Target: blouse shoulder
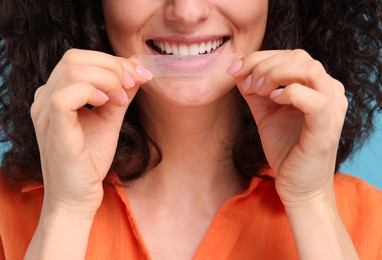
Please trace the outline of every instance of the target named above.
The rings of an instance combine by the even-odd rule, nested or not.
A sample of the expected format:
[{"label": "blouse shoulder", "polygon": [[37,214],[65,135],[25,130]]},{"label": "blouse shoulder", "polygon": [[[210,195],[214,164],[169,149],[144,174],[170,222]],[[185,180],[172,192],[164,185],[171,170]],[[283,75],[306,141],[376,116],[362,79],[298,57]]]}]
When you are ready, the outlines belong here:
[{"label": "blouse shoulder", "polygon": [[381,205],[382,199],[382,190],[378,189],[365,181],[357,177],[347,174],[342,173],[338,173],[335,177],[334,182],[334,187],[336,195],[338,200],[353,200],[353,204],[356,201],[362,201],[362,203],[369,203],[373,205]]},{"label": "blouse shoulder", "polygon": [[20,183],[13,181],[7,178],[2,171],[1,169],[0,171],[0,205],[2,205],[2,208],[5,204],[5,199],[6,201],[9,197],[14,196],[17,191],[20,191]]},{"label": "blouse shoulder", "polygon": [[334,184],[337,206],[341,217],[356,247],[361,259],[382,259],[382,191],[361,179],[347,174],[340,173],[335,176]]},{"label": "blouse shoulder", "polygon": [[[367,210],[372,210],[373,215],[378,215],[382,218],[382,191],[363,180],[357,177],[346,174],[340,173],[335,176],[334,183],[334,188],[337,202],[339,209],[345,212],[349,211],[349,214],[356,214],[362,215],[366,214]],[[354,212],[355,209],[358,209],[358,211]]]},{"label": "blouse shoulder", "polygon": [[5,213],[12,209],[15,205],[13,204],[19,199],[17,198],[21,196],[21,188],[20,183],[11,180],[6,177],[0,169],[0,217],[2,218],[6,216],[6,214]]},{"label": "blouse shoulder", "polygon": [[33,235],[39,219],[43,198],[43,186],[37,182],[31,181],[23,181],[6,178],[0,168],[0,248],[0,259],[22,259]]},{"label": "blouse shoulder", "polygon": [[37,205],[41,203],[43,195],[43,184],[36,181],[25,181],[10,179],[6,177],[0,168],[0,219],[13,216],[18,216],[22,215],[21,212],[30,210],[31,208],[33,212],[39,211]]}]

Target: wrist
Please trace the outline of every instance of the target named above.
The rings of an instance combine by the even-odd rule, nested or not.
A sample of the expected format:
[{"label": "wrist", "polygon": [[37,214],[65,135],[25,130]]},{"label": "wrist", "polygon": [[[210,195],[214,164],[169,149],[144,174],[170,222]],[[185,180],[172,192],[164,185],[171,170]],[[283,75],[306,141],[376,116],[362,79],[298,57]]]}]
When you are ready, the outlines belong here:
[{"label": "wrist", "polygon": [[84,259],[86,254],[88,239],[95,215],[79,213],[74,214],[71,212],[57,208],[52,209],[45,206],[42,210],[38,226],[26,253],[25,259]]},{"label": "wrist", "polygon": [[285,209],[300,259],[358,259],[357,254],[350,238],[339,214],[335,201],[334,192],[319,195],[307,201],[294,202],[290,204],[286,204]]},{"label": "wrist", "polygon": [[91,219],[93,218],[101,204],[103,197],[103,189],[101,184],[101,188],[97,187],[95,192],[91,192],[71,193],[67,190],[66,192],[61,192],[63,195],[60,196],[60,192],[53,192],[47,188],[44,195],[43,204],[43,211],[54,215],[77,216],[78,218]]},{"label": "wrist", "polygon": [[70,203],[62,201],[54,201],[45,197],[44,200],[42,210],[42,216],[53,217],[65,217],[74,219],[91,220],[93,219],[101,203],[95,202],[90,204],[74,203]]},{"label": "wrist", "polygon": [[302,197],[290,199],[282,199],[283,204],[285,209],[287,213],[289,212],[310,211],[315,212],[313,211],[331,210],[337,208],[335,199],[334,190],[328,190],[326,191],[320,192],[314,195],[309,195]]}]

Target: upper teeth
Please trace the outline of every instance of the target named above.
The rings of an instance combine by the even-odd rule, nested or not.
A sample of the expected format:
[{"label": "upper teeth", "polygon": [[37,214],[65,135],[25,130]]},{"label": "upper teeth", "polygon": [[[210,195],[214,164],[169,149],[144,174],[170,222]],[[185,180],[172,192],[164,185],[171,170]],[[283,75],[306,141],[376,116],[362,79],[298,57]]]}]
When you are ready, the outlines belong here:
[{"label": "upper teeth", "polygon": [[158,48],[163,52],[167,54],[182,55],[196,55],[200,54],[209,53],[218,48],[223,44],[223,39],[219,39],[219,40],[210,41],[198,43],[188,44],[177,44],[165,42],[154,40],[153,41],[154,46]]}]

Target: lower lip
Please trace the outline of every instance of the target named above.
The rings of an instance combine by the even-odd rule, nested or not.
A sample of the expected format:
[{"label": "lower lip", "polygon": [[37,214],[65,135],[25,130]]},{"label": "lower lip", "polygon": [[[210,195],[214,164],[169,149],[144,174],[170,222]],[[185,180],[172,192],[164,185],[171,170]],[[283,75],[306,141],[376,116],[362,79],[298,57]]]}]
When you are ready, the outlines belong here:
[{"label": "lower lip", "polygon": [[[213,54],[222,54],[228,45],[229,41],[226,41],[225,43],[214,51],[208,54],[194,55],[186,55],[182,56],[182,55],[176,56],[180,59],[175,58],[170,60],[173,62],[164,64],[162,65],[166,68],[161,68],[168,71],[172,71],[176,74],[180,72],[187,74],[187,72],[193,73],[193,72],[202,70],[214,65],[216,61]],[[166,56],[168,55],[162,55],[150,48],[151,52],[155,55]]]}]

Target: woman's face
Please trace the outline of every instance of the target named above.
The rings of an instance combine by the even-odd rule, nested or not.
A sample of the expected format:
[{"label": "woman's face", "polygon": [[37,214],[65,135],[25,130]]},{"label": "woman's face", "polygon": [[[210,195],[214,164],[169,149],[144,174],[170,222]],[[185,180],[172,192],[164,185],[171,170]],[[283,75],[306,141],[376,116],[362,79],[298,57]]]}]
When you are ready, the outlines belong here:
[{"label": "woman's face", "polygon": [[[259,49],[265,32],[268,8],[268,0],[128,0],[103,0],[103,6],[106,28],[111,46],[116,55],[128,58],[133,54],[166,55],[174,54],[187,55],[193,54],[203,55],[207,58],[208,53],[222,54],[227,53],[249,53]],[[148,84],[142,87],[144,93],[173,103],[187,105],[199,105],[211,102],[229,92],[235,84],[229,75],[220,77],[170,78],[155,78]]]}]

